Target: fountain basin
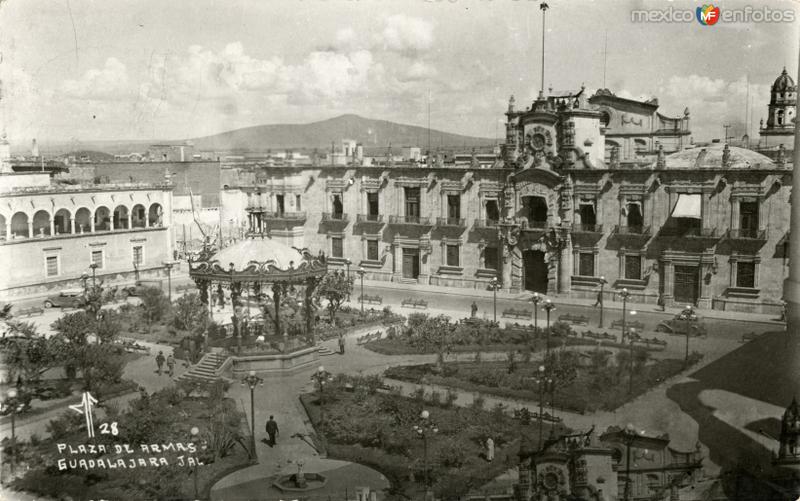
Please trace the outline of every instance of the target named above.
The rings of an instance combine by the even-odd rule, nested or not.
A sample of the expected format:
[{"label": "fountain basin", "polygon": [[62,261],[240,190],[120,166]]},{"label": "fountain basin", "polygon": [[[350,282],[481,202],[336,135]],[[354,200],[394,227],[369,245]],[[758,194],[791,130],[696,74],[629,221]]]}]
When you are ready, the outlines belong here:
[{"label": "fountain basin", "polygon": [[273,482],[273,486],[283,492],[305,492],[319,489],[325,486],[327,482],[327,478],[323,475],[316,473],[303,473],[301,482],[298,483],[297,474],[285,475],[281,476]]}]

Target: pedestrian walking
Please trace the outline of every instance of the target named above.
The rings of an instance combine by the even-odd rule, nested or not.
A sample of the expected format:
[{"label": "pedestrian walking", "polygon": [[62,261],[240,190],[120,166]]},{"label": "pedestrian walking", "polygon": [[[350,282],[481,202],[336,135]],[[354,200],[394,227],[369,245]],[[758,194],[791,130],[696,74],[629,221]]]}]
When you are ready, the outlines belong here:
[{"label": "pedestrian walking", "polygon": [[340,354],[344,356],[345,350],[345,340],[342,334],[339,334],[338,342]]},{"label": "pedestrian walking", "polygon": [[658,295],[657,304],[660,308],[662,312],[665,311],[665,301],[663,295],[663,293],[659,293]]},{"label": "pedestrian walking", "polygon": [[269,443],[270,447],[274,447],[276,444],[276,438],[279,432],[277,423],[274,419],[274,416],[270,415],[269,419],[266,423],[266,432],[269,437]]},{"label": "pedestrian walking", "polygon": [[165,360],[165,358],[162,351],[159,351],[158,355],[156,356],[157,372],[160,376],[162,373],[162,371]]},{"label": "pedestrian walking", "polygon": [[596,301],[594,305],[595,308],[603,303],[603,293],[602,288],[599,290],[598,290],[596,298]]},{"label": "pedestrian walking", "polygon": [[471,306],[471,318],[475,318],[478,310],[478,307],[475,301],[474,300]]},{"label": "pedestrian walking", "polygon": [[490,436],[486,441],[486,457],[487,461],[491,462],[494,460],[495,450],[495,446],[494,441]]},{"label": "pedestrian walking", "polygon": [[169,377],[173,377],[174,375],[174,369],[176,361],[172,354],[171,354],[167,357],[166,362],[168,369],[168,373]]}]

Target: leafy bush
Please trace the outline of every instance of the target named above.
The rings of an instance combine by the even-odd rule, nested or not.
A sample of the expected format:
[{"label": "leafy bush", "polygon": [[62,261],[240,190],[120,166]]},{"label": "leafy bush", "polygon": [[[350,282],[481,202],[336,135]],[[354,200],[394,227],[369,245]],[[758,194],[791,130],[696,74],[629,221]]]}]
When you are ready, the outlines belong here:
[{"label": "leafy bush", "polygon": [[457,400],[458,396],[457,392],[451,389],[448,389],[445,395],[445,399],[442,405],[446,408],[450,408],[454,406]]},{"label": "leafy bush", "polygon": [[84,424],[84,419],[82,415],[71,411],[66,411],[55,419],[49,421],[49,422],[44,428],[53,440],[58,440],[66,437],[80,429]]},{"label": "leafy bush", "polygon": [[449,439],[440,446],[437,455],[438,461],[442,466],[450,468],[459,468],[465,464],[465,456],[463,452],[463,447],[455,440]]},{"label": "leafy bush", "polygon": [[471,408],[475,410],[483,410],[485,406],[485,399],[481,394],[477,393],[473,396],[473,401],[471,405]]},{"label": "leafy bush", "polygon": [[430,404],[436,406],[440,406],[442,402],[441,393],[438,391],[434,390],[430,392],[429,399]]}]

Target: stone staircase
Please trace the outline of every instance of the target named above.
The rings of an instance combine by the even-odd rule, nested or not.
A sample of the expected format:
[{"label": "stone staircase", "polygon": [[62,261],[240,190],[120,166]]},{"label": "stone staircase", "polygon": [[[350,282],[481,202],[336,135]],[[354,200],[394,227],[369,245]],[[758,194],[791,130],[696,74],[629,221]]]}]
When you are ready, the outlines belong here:
[{"label": "stone staircase", "polygon": [[193,366],[185,373],[180,376],[176,381],[187,381],[212,382],[220,378],[215,375],[215,371],[227,360],[228,356],[217,353],[206,353],[197,364]]},{"label": "stone staircase", "polygon": [[332,351],[330,348],[320,345],[318,348],[318,352],[320,357],[329,356],[336,354],[337,352]]}]

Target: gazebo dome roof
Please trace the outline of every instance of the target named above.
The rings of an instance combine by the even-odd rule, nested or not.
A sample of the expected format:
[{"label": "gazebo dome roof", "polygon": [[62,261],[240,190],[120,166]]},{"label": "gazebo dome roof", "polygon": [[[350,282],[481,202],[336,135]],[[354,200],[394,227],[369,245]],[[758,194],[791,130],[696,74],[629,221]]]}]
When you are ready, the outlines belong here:
[{"label": "gazebo dome roof", "polygon": [[231,263],[236,271],[242,271],[251,264],[256,263],[261,266],[270,265],[281,270],[287,270],[298,267],[305,260],[303,254],[297,249],[272,239],[245,239],[223,249],[212,256],[208,261],[212,262],[216,261],[222,268],[229,269]]}]

